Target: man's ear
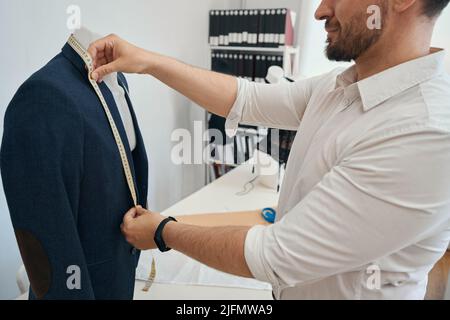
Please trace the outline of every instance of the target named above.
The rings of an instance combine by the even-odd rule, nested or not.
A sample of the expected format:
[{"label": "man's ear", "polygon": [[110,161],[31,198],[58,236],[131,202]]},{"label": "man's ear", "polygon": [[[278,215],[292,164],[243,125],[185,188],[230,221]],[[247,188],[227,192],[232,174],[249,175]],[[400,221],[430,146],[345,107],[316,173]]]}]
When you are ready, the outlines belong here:
[{"label": "man's ear", "polygon": [[393,0],[391,1],[389,0],[391,7],[395,13],[399,14],[403,13],[412,8],[415,6],[421,5],[420,2],[422,0]]}]

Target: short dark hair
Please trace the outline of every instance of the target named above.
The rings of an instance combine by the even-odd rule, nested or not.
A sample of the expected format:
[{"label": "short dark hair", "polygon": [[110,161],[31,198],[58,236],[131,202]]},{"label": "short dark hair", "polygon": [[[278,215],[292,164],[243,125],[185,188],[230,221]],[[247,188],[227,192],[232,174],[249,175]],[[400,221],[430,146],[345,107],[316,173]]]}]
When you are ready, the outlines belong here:
[{"label": "short dark hair", "polygon": [[445,7],[449,4],[450,0],[423,0],[423,6],[424,14],[429,17],[431,18],[435,17],[441,13]]}]

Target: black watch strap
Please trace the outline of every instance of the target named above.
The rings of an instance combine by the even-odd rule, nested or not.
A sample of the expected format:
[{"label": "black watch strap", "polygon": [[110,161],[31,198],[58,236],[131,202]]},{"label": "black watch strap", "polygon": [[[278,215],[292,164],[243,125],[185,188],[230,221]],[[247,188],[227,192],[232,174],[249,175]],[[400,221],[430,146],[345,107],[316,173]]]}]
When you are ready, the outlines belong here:
[{"label": "black watch strap", "polygon": [[167,247],[167,246],[162,236],[163,231],[166,224],[173,221],[173,222],[177,222],[176,218],[171,217],[167,217],[169,218],[164,219],[159,225],[155,233],[154,239],[155,243],[160,251],[162,252],[166,252],[171,250],[171,248]]}]

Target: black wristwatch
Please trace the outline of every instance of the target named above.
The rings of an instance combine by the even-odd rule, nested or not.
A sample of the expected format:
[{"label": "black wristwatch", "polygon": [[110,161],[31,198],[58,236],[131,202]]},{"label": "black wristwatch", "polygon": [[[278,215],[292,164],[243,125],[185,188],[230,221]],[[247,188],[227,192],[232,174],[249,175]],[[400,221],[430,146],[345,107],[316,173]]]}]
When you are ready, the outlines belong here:
[{"label": "black wristwatch", "polygon": [[171,217],[167,217],[169,218],[164,219],[159,225],[155,233],[154,240],[158,248],[161,252],[166,252],[171,250],[171,248],[167,247],[167,246],[162,236],[163,230],[167,223],[172,222],[178,222],[175,218]]}]

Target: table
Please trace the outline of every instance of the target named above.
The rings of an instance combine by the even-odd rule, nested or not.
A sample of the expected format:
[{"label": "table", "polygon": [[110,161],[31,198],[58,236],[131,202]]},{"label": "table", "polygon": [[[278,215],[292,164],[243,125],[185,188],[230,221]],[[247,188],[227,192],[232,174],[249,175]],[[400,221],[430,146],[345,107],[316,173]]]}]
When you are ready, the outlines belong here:
[{"label": "table", "polygon": [[[141,280],[136,280],[134,300],[143,300],[183,299],[192,300],[271,300],[272,296],[270,286],[255,280],[249,280],[220,273],[205,266],[177,252],[172,251],[163,255],[154,250],[142,252],[137,274],[137,279],[145,279],[152,256],[155,256],[157,264],[157,274],[156,281],[148,292],[142,292],[145,282]],[[266,207],[276,207],[279,195],[276,191],[260,185],[257,180],[253,183],[254,187],[248,194],[240,196],[236,194],[244,189],[244,185],[255,177],[250,163],[245,163],[202,189],[176,204],[162,213],[165,217],[170,215],[178,217],[184,222],[193,222],[210,225],[214,219],[220,223],[228,217],[227,212],[248,211]],[[256,215],[251,215],[244,218],[246,221],[242,224],[250,224],[264,221]],[[175,274],[164,276],[164,273],[175,263],[179,271]],[[230,215],[230,224],[239,224],[239,217]],[[208,285],[208,279],[214,279],[215,286]],[[198,214],[206,214],[199,219]],[[175,281],[180,283],[171,283],[174,277]],[[246,285],[254,288],[245,288]],[[191,279],[188,275],[194,275]]]}]

